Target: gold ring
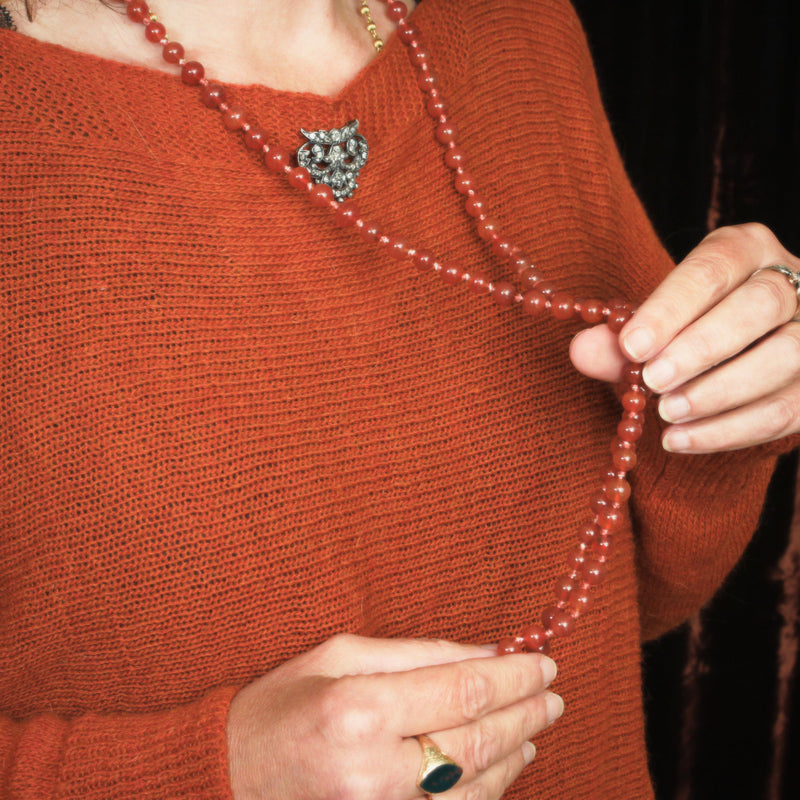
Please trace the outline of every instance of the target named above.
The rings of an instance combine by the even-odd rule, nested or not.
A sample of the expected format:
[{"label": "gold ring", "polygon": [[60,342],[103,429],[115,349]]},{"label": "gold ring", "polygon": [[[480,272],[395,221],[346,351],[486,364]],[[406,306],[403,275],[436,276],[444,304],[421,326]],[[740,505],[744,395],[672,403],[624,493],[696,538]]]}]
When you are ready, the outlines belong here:
[{"label": "gold ring", "polygon": [[435,794],[445,792],[455,786],[463,773],[463,769],[452,759],[441,751],[435,743],[426,735],[417,735],[416,738],[422,749],[422,761],[417,780],[417,786],[424,794]]}]

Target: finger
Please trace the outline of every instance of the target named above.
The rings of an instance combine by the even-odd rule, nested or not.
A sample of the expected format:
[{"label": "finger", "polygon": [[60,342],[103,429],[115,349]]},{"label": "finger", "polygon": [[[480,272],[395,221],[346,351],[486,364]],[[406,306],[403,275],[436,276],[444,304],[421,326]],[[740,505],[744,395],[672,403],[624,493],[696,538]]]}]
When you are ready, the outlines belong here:
[{"label": "finger", "polygon": [[672,426],[665,431],[662,440],[663,447],[671,452],[692,453],[708,453],[739,449],[775,440],[800,431],[800,383],[796,382],[790,386],[750,404],[710,418]]},{"label": "finger", "polygon": [[763,396],[773,394],[787,386],[800,376],[800,324],[793,323],[784,326],[754,347],[733,360],[693,380],[661,398],[658,409],[661,416],[667,422],[678,423],[691,421],[717,415],[756,401]]},{"label": "finger", "polygon": [[340,677],[344,675],[403,672],[424,666],[445,664],[471,659],[490,658],[496,654],[479,645],[467,645],[441,640],[411,639],[378,639],[348,634],[342,634],[333,637],[304,656],[308,662],[307,668],[311,671],[331,677]]},{"label": "finger", "polygon": [[620,348],[618,335],[612,332],[607,325],[598,325],[580,332],[573,339],[570,345],[570,357],[577,370],[589,377],[610,382],[619,382],[622,378],[622,371],[628,360],[623,354]]},{"label": "finger", "polygon": [[754,275],[700,318],[685,329],[652,361],[645,366],[643,374],[646,384],[655,392],[667,392],[739,353],[773,329],[791,319],[797,311],[798,300],[795,288],[782,274],[766,269]]},{"label": "finger", "polygon": [[364,683],[381,713],[391,722],[393,730],[403,737],[456,727],[480,719],[490,712],[503,708],[544,691],[556,675],[555,662],[537,652],[471,660],[422,668],[400,673],[364,676],[358,680]]},{"label": "finger", "polygon": [[470,782],[460,783],[449,791],[435,797],[440,797],[444,800],[471,800],[476,797],[484,798],[488,800],[498,800],[504,795],[506,791],[535,756],[535,748],[531,747],[520,747],[506,759],[495,764],[478,778]]},{"label": "finger", "polygon": [[646,361],[652,359],[682,330],[720,301],[757,269],[781,262],[795,270],[800,268],[800,262],[785,250],[770,230],[758,223],[721,228],[708,235],[666,278],[638,310],[621,332],[620,341],[626,356],[635,361]]},{"label": "finger", "polygon": [[[564,706],[560,696],[547,692],[491,714],[478,721],[456,728],[433,733],[431,737],[442,751],[463,768],[462,783],[469,783],[488,771],[496,764],[507,759],[520,750],[524,743],[540,733],[559,718],[563,712]],[[408,792],[413,792],[421,760],[421,747],[415,739],[404,739],[403,744],[403,773],[407,781],[414,778]]]}]

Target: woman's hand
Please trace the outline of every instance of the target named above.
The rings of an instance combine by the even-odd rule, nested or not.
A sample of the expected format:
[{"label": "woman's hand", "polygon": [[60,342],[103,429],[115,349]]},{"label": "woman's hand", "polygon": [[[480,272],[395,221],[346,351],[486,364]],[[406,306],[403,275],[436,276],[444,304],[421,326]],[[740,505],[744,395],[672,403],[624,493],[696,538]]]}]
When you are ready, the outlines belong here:
[{"label": "woman's hand", "polygon": [[576,335],[570,351],[574,365],[587,376],[618,381],[625,359],[646,363],[643,376],[649,388],[661,395],[658,411],[669,425],[662,439],[666,450],[689,453],[704,453],[748,447],[800,432],[800,323],[794,320],[798,313],[798,294],[786,276],[772,270],[755,271],[773,265],[783,265],[795,272],[800,268],[800,260],[788,252],[769,229],[758,223],[721,228],[707,236],[652,294],[623,329],[618,338],[603,325]]},{"label": "woman's hand", "polygon": [[365,800],[411,800],[422,795],[416,784],[423,751],[413,736],[428,732],[439,747],[465,769],[460,782],[443,796],[451,800],[467,797],[499,798],[536,752],[528,740],[553,722],[563,711],[561,698],[545,690],[555,675],[555,664],[540,654],[498,656],[485,648],[422,640],[381,640],[343,635],[291,660],[242,689],[234,698],[229,714],[228,731],[231,783],[236,800],[255,798]]}]

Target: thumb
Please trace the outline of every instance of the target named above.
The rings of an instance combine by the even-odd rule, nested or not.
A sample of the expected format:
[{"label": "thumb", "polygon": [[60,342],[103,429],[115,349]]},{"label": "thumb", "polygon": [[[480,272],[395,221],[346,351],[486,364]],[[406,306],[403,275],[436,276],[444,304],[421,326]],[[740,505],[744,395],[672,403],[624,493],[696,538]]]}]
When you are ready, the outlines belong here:
[{"label": "thumb", "polygon": [[578,371],[589,377],[610,382],[619,382],[622,377],[622,370],[628,360],[621,351],[618,340],[618,335],[609,330],[608,325],[599,325],[580,332],[573,339],[570,346],[570,358]]}]

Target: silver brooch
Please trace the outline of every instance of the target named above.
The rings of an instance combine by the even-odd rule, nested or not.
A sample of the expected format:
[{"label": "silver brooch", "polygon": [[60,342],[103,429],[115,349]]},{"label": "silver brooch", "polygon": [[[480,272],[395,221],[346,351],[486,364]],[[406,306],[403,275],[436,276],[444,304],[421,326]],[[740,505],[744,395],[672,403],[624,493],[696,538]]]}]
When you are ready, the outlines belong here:
[{"label": "silver brooch", "polygon": [[358,185],[357,180],[360,170],[366,162],[369,150],[366,139],[358,133],[358,119],[341,128],[330,130],[311,131],[301,130],[307,141],[298,149],[296,158],[298,165],[308,170],[314,183],[329,185],[337,202],[351,197]]}]

